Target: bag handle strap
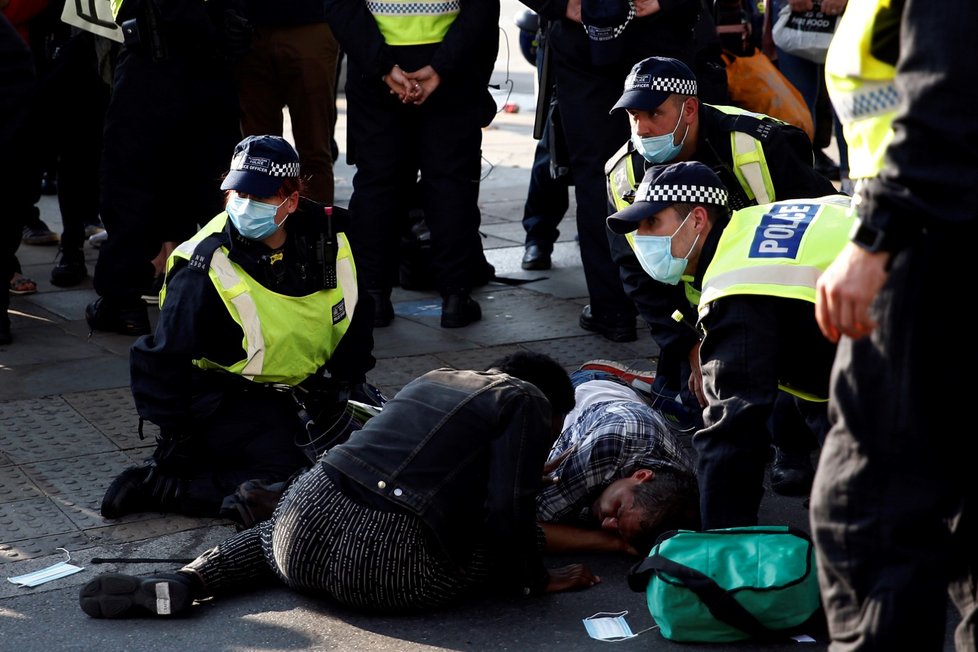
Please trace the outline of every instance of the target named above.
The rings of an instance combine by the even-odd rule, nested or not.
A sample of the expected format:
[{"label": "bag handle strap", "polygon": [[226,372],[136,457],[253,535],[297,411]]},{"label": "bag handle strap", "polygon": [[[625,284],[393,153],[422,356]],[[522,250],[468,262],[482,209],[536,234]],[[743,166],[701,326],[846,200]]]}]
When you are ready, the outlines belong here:
[{"label": "bag handle strap", "polygon": [[645,591],[653,573],[664,572],[695,593],[715,618],[748,634],[755,639],[769,641],[783,641],[788,637],[782,632],[768,628],[733,598],[732,594],[718,585],[713,579],[697,570],[666,558],[656,553],[635,565],[628,575],[628,583],[631,590],[639,592]]}]

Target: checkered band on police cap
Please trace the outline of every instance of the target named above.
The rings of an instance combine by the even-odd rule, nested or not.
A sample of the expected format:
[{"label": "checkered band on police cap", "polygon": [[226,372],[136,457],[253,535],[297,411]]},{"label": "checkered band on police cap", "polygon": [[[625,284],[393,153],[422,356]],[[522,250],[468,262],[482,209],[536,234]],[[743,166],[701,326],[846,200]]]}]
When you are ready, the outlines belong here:
[{"label": "checkered band on police cap", "polygon": [[669,94],[696,95],[697,91],[696,79],[690,79],[671,77],[656,77],[646,73],[640,73],[633,71],[625,80],[625,91],[636,90],[662,91]]},{"label": "checkered band on police cap", "polygon": [[635,64],[625,79],[623,93],[611,110],[623,109],[653,111],[672,95],[695,96],[698,89],[695,75],[687,65],[679,60],[666,57],[649,57]]},{"label": "checkered band on police cap", "polygon": [[728,193],[719,177],[705,164],[693,161],[665,165],[657,165],[649,169],[637,189],[634,202],[629,206],[610,216],[607,220],[608,227],[615,233],[623,234],[636,230],[640,222],[677,203],[683,203],[700,205],[711,204],[727,207]]},{"label": "checkered band on police cap", "polygon": [[277,194],[285,178],[297,178],[300,174],[299,156],[294,147],[286,140],[278,136],[261,135],[247,137],[236,146],[230,165],[230,170],[221,186],[221,190],[233,190],[258,197],[270,197]]},{"label": "checkered band on police cap", "polygon": [[723,188],[685,184],[672,184],[656,185],[651,182],[642,182],[637,189],[635,201],[704,204],[714,204],[726,206],[728,198],[727,191]]}]

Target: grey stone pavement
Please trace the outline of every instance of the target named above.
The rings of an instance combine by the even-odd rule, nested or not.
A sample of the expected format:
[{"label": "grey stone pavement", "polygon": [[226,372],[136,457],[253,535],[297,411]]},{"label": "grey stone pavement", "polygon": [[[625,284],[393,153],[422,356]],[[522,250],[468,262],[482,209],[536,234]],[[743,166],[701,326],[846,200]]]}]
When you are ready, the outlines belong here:
[{"label": "grey stone pavement", "polygon": [[[654,626],[642,593],[629,592],[624,576],[636,559],[611,555],[553,557],[551,567],[584,560],[604,579],[590,590],[526,599],[478,601],[426,616],[385,617],[361,615],[284,589],[272,589],[201,604],[188,619],[99,621],[87,618],[77,606],[78,588],[100,572],[117,571],[138,574],[177,567],[179,563],[94,562],[95,558],[191,558],[234,532],[227,521],[150,513],[106,521],[98,512],[101,496],[115,474],[149,454],[156,429],[147,423],[144,440],[137,436],[137,419],[128,388],[128,336],[90,333],[83,319],[84,306],[96,297],[89,280],[74,289],[57,289],[48,281],[57,248],[24,245],[18,252],[26,274],[39,282],[38,294],[12,298],[13,345],[0,347],[0,579],[27,573],[65,559],[64,548],[84,571],[31,589],[0,580],[0,649],[21,651],[190,649],[219,650],[599,650],[608,644],[589,639],[580,620],[597,612],[628,611],[627,620],[635,632]],[[480,200],[484,247],[499,276],[531,281],[521,285],[493,283],[477,292],[484,320],[463,329],[445,330],[438,327],[439,302],[433,293],[394,290],[396,318],[390,327],[374,332],[377,365],[367,378],[390,396],[415,376],[436,367],[481,368],[499,355],[522,347],[551,354],[571,371],[587,360],[603,357],[650,369],[657,350],[644,327],[635,343],[616,344],[578,328],[578,315],[587,298],[576,242],[573,209],[562,223],[552,271],[530,273],[520,270],[523,234],[520,221],[532,156],[533,72],[520,55],[511,18],[518,4],[506,1],[500,23],[509,40],[502,42],[496,76],[498,105],[512,100],[521,106],[518,113],[500,112],[484,133],[484,175]],[[800,500],[769,494],[763,505],[764,520],[807,528],[807,513]],[[653,630],[617,645],[619,649],[753,649],[751,644],[719,646],[677,645]],[[337,205],[347,205],[354,170],[340,161],[336,169]],[[41,199],[42,218],[57,232],[61,228],[56,199]],[[344,149],[345,104],[341,96],[338,141]],[[85,247],[90,273],[98,250]],[[824,642],[806,648],[822,651]]]}]

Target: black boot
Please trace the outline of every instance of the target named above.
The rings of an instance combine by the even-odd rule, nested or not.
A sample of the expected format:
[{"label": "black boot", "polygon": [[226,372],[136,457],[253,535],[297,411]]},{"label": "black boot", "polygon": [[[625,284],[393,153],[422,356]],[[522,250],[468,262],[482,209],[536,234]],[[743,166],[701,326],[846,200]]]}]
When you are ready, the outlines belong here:
[{"label": "black boot", "polygon": [[81,283],[88,275],[82,248],[70,249],[60,248],[58,261],[51,273],[51,284],[60,287],[72,287]]},{"label": "black boot", "polygon": [[148,314],[147,305],[138,296],[134,300],[117,302],[101,297],[86,307],[85,316],[89,327],[94,331],[100,331],[115,332],[120,334],[136,336],[150,333],[151,329]]},{"label": "black boot", "polygon": [[443,295],[443,300],[441,318],[441,327],[446,328],[458,328],[466,326],[481,319],[481,309],[478,303],[465,291],[450,291]]}]

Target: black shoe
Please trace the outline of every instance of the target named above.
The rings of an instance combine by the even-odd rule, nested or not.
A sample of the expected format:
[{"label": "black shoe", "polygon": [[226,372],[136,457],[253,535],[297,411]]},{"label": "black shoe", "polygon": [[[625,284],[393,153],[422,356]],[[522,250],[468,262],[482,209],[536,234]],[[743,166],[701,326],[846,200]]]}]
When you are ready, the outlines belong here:
[{"label": "black shoe", "polygon": [[446,328],[458,328],[466,326],[481,319],[481,309],[478,303],[467,293],[449,293],[443,299],[441,318],[441,327]]},{"label": "black shoe", "polygon": [[810,492],[815,473],[809,453],[799,453],[783,451],[775,446],[773,460],[770,471],[771,484],[773,492],[785,496],[804,496]]},{"label": "black shoe", "polygon": [[374,307],[374,313],[373,324],[374,328],[382,328],[390,325],[395,316],[393,306],[388,292],[380,291],[368,291],[369,298],[373,301]]},{"label": "black shoe", "polygon": [[40,219],[35,219],[23,227],[22,236],[22,243],[28,245],[39,245],[43,246],[50,245],[57,245],[60,239],[58,235],[49,229],[47,225]]},{"label": "black shoe", "polygon": [[189,611],[194,599],[194,585],[188,574],[177,573],[162,573],[152,576],[138,577],[115,573],[102,574],[85,584],[80,591],[79,602],[82,610],[92,618],[123,618],[134,615],[141,610],[160,616],[170,617],[179,616]]},{"label": "black shoe", "polygon": [[103,517],[112,519],[119,518],[128,514],[160,510],[161,506],[150,494],[146,481],[152,469],[150,466],[128,468],[115,478],[106,491],[102,500],[100,511]]},{"label": "black shoe", "polygon": [[521,265],[523,270],[546,270],[550,269],[552,264],[551,257],[551,253],[544,251],[538,244],[527,244],[525,250]]},{"label": "black shoe", "polygon": [[100,297],[86,307],[85,314],[86,320],[90,328],[94,331],[102,331],[113,332],[125,335],[137,336],[150,333],[151,329],[146,304],[140,299],[122,304],[115,304]]},{"label": "black shoe", "polygon": [[61,287],[72,287],[81,283],[88,275],[87,269],[85,264],[84,253],[82,249],[71,249],[67,250],[59,248],[59,259],[51,273],[51,283],[56,286]]},{"label": "black shoe", "polygon": [[634,316],[629,314],[613,313],[605,315],[594,315],[590,305],[586,305],[582,310],[579,321],[580,327],[585,330],[598,333],[613,342],[629,342],[637,340],[637,336]]},{"label": "black shoe", "polygon": [[822,150],[814,150],[814,167],[817,172],[830,179],[836,181],[840,180],[840,167]]}]

